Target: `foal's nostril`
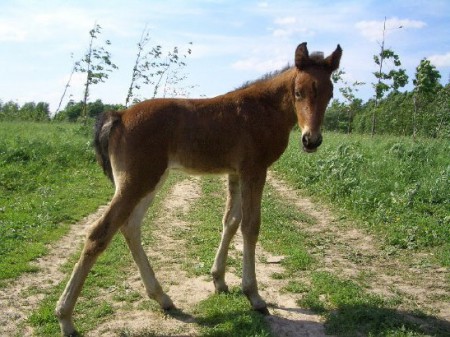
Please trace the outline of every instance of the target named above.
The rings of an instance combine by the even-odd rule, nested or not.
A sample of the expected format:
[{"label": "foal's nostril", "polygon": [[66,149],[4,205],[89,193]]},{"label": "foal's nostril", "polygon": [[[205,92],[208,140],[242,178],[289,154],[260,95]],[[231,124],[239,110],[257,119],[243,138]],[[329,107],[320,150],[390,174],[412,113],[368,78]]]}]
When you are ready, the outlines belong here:
[{"label": "foal's nostril", "polygon": [[303,145],[307,146],[305,145],[308,144],[308,137],[305,135],[302,136],[302,141]]},{"label": "foal's nostril", "polygon": [[322,135],[319,135],[317,140],[316,145],[318,147],[321,145],[323,140]]},{"label": "foal's nostril", "polygon": [[310,137],[312,136],[308,133],[307,133],[302,136],[302,143],[305,149],[314,150],[322,144],[322,135],[320,134],[316,136],[318,137]]},{"label": "foal's nostril", "polygon": [[305,133],[302,137],[302,142],[305,147],[308,147],[309,143],[309,136],[306,134]]}]

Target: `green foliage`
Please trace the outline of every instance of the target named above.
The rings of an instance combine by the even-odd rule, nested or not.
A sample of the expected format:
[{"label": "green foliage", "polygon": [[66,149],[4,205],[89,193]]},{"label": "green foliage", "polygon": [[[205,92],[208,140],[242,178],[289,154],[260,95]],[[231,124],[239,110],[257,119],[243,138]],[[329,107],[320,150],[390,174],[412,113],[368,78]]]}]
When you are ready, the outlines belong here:
[{"label": "green foliage", "polygon": [[434,94],[442,87],[439,82],[439,80],[441,77],[439,71],[437,71],[435,66],[431,64],[429,60],[423,58],[418,66],[417,65],[416,71],[415,78],[413,82],[415,87],[415,91],[419,94],[426,95],[430,95]]},{"label": "green foliage", "polygon": [[[377,79],[377,83],[373,84],[375,91],[375,98],[378,100],[384,97],[385,94],[392,88],[395,92],[400,88],[404,87],[408,82],[408,76],[405,69],[398,68],[401,66],[401,62],[399,56],[390,49],[384,49],[384,42],[380,52],[378,55],[374,55],[374,62],[379,66],[379,70],[373,73]],[[392,60],[394,68],[387,72],[382,71],[384,63],[388,60]]]},{"label": "green foliage", "polygon": [[10,101],[3,104],[0,100],[0,121],[33,121],[37,122],[44,121],[49,121],[50,117],[49,104],[44,102],[30,102],[24,103],[21,107],[18,103]]},{"label": "green foliage", "polygon": [[327,134],[324,138],[324,144],[316,155],[302,155],[298,153],[299,149],[294,146],[295,141],[291,141],[288,150],[274,168],[301,189],[305,189],[319,197],[324,197],[334,204],[366,222],[369,228],[384,237],[386,244],[403,249],[433,249],[443,265],[450,265],[450,203],[450,164],[448,154],[450,150],[450,144],[429,140],[417,142],[403,138],[387,137],[370,138],[359,136],[348,137],[336,134]]},{"label": "green foliage", "polygon": [[[56,115],[55,114],[54,121],[76,122],[82,119],[84,103],[82,102],[75,102],[72,100],[67,103],[65,108]],[[99,99],[95,100],[97,101],[87,103],[87,114],[88,118],[94,119],[100,114],[104,112],[114,110],[114,111],[121,110],[125,108],[124,106],[119,104],[113,105],[109,104],[105,104]]]},{"label": "green foliage", "polygon": [[0,142],[0,222],[0,280],[14,277],[25,271],[34,271],[29,262],[45,253],[47,243],[58,238],[67,231],[67,225],[92,212],[110,194],[111,188],[97,166],[94,154],[87,137],[78,132],[78,127],[61,124],[14,123],[4,122],[0,124],[1,136]]},{"label": "green foliage", "polygon": [[[383,99],[379,101],[377,106],[374,100],[370,100],[358,108],[352,122],[352,131],[359,133],[370,133],[372,122],[371,118],[374,112],[377,116],[377,134],[385,134],[407,136],[415,134],[422,137],[427,137],[449,139],[450,131],[450,85],[438,88],[435,94],[427,96],[417,94],[417,92],[393,92]],[[335,121],[339,115],[340,120],[346,121],[345,117],[347,106],[343,103],[334,103],[334,101],[327,111],[324,124],[328,130],[339,131],[343,131],[342,124],[346,123],[341,121],[341,127],[337,126]],[[414,105],[417,98],[418,110]]]}]

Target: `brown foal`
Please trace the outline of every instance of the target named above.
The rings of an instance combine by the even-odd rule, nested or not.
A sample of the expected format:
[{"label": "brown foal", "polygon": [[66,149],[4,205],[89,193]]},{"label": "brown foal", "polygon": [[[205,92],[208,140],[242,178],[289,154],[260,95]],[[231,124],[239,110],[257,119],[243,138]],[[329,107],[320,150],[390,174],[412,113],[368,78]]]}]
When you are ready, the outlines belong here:
[{"label": "brown foal", "polygon": [[68,336],[76,334],[72,316],[75,304],[88,274],[100,254],[104,251],[114,235],[120,230],[124,236],[139,270],[148,295],[155,300],[165,309],[175,308],[173,302],[163,290],[157,280],[141,243],[141,222],[158,189],[163,183],[170,169],[180,169],[195,174],[228,174],[228,194],[223,223],[223,234],[211,271],[216,291],[223,292],[229,290],[225,281],[225,267],[230,242],[240,225],[244,243],[242,287],[254,310],[268,314],[267,305],[258,292],[255,270],[255,249],[260,227],[261,200],[268,167],[279,158],[287,146],[290,132],[297,121],[302,131],[301,143],[305,152],[314,152],[322,142],[321,127],[326,107],[332,97],[333,87],[330,79],[332,72],[338,68],[342,53],[340,45],[326,59],[322,54],[309,55],[305,42],[296,48],[294,66],[224,95],[209,99],[154,99],[143,102],[123,111],[106,113],[99,118],[96,128],[95,143],[97,157],[105,172],[115,185],[115,193],[108,208],[100,219],[93,224],[87,236],[84,248],[67,285],[56,306],[56,312],[63,335]]}]

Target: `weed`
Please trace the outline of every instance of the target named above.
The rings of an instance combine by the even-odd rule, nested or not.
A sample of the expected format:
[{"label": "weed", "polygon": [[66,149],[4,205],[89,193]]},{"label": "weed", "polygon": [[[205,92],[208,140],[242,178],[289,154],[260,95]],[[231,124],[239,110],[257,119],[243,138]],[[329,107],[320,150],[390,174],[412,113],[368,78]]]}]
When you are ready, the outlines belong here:
[{"label": "weed", "polygon": [[437,140],[419,140],[415,142],[407,138],[385,136],[372,138],[365,136],[334,134],[326,134],[324,143],[319,151],[313,155],[301,155],[292,140],[286,152],[274,166],[275,170],[294,185],[318,197],[323,198],[357,218],[368,224],[368,228],[385,239],[387,244],[402,249],[426,250],[431,248],[443,266],[450,266],[450,228],[448,216],[450,212],[450,156],[450,145]]}]

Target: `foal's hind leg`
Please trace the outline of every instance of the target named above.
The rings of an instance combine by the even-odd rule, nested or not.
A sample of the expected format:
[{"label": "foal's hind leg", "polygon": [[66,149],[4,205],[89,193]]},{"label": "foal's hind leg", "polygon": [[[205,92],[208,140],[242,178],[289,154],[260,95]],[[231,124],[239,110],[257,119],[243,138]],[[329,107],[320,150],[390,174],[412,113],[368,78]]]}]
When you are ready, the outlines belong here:
[{"label": "foal's hind leg", "polygon": [[116,194],[104,215],[92,226],[85,243],[84,248],[78,261],[74,268],[70,279],[66,287],[57,304],[55,313],[59,321],[63,336],[69,336],[76,333],[72,318],[73,310],[86,278],[88,274],[98,257],[105,249],[119,228],[127,219],[137,202],[136,198],[132,195]]},{"label": "foal's hind leg", "polygon": [[228,191],[226,207],[223,222],[223,230],[222,237],[211,271],[216,291],[217,292],[228,292],[228,287],[225,282],[225,272],[227,256],[230,243],[237,230],[242,218],[241,203],[241,194],[239,182],[239,177],[235,175],[229,175],[228,180]]},{"label": "foal's hind leg", "polygon": [[148,260],[148,258],[142,246],[141,239],[141,223],[144,216],[156,193],[156,189],[141,200],[132,213],[127,224],[121,227],[121,231],[125,237],[130,250],[138,267],[144,284],[149,297],[156,300],[164,310],[174,308],[173,302],[171,300],[163,291]]}]

